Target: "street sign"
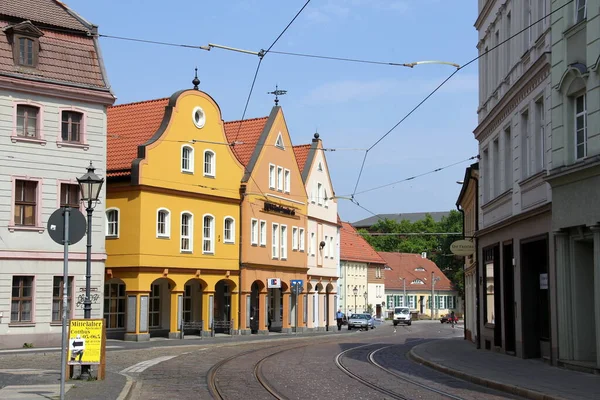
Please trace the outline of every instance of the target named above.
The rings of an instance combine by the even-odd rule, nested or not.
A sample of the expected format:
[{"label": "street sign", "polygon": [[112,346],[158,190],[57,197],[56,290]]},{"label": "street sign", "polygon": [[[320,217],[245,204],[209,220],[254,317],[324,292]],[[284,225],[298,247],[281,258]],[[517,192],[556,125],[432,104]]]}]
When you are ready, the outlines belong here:
[{"label": "street sign", "polygon": [[[70,208],[69,211],[69,221],[68,225],[69,229],[69,244],[76,244],[85,236],[86,230],[86,220],[83,214],[78,209]],[[50,236],[57,244],[64,245],[64,232],[65,228],[64,213],[64,208],[59,208],[53,212],[48,221],[47,225],[47,229]]]},{"label": "street sign", "polygon": [[450,251],[454,254],[460,256],[468,256],[472,255],[475,251],[475,246],[473,242],[468,240],[459,240],[452,243],[450,247]]},{"label": "street sign", "polygon": [[293,286],[297,285],[301,287],[303,284],[303,280],[298,279],[294,279],[290,281],[291,285]]},{"label": "street sign", "polygon": [[272,288],[281,288],[281,279],[277,278],[268,278],[267,281],[267,288],[271,289]]}]

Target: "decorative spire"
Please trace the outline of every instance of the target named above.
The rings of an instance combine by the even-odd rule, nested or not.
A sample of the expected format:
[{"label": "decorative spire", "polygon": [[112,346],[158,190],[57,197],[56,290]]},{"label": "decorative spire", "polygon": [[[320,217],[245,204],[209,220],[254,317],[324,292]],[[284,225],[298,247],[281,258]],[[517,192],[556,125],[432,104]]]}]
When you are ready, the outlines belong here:
[{"label": "decorative spire", "polygon": [[271,94],[275,95],[275,106],[278,106],[279,99],[278,98],[279,95],[284,95],[288,92],[285,90],[278,90],[278,86],[276,83],[276,90],[272,92],[267,92],[267,94]]},{"label": "decorative spire", "polygon": [[198,79],[197,70],[197,66],[195,69],[195,77],[192,82],[194,85],[193,89],[198,90],[199,88],[200,80]]}]

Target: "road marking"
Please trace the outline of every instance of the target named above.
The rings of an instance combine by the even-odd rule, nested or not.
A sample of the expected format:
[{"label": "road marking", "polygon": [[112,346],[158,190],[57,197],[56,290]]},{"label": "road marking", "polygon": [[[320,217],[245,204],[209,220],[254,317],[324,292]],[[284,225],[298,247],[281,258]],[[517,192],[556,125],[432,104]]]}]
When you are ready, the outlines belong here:
[{"label": "road marking", "polygon": [[[16,349],[12,349],[0,350],[0,354],[7,353],[18,353],[31,352],[52,351],[60,351],[63,349],[60,347],[51,347],[49,348],[38,348]],[[106,346],[107,349],[110,349],[123,348],[123,346]]]},{"label": "road marking", "polygon": [[[47,399],[57,397],[60,395],[60,384],[47,384],[45,385],[22,385],[6,386],[0,390],[0,397],[4,400],[18,400]],[[71,384],[65,384],[65,393],[74,385]]]},{"label": "road marking", "polygon": [[142,372],[148,368],[155,365],[173,358],[177,356],[165,356],[143,361],[124,369],[119,373],[138,373]]},{"label": "road marking", "polygon": [[0,369],[0,373],[16,375],[37,375],[52,374],[57,372],[59,370],[54,370],[34,369],[25,368],[23,369]]}]

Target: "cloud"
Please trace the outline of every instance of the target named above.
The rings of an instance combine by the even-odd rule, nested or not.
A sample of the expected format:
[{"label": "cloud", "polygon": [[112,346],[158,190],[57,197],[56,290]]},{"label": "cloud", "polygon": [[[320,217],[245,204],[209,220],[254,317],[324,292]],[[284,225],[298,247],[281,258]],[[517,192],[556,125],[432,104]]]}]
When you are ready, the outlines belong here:
[{"label": "cloud", "polygon": [[[364,101],[390,94],[402,93],[403,96],[424,96],[433,90],[443,81],[445,77],[439,77],[430,79],[404,80],[385,79],[367,81],[361,80],[348,80],[329,82],[312,89],[304,98],[304,103],[313,105],[330,104],[337,104]],[[478,76],[474,74],[466,74],[462,75],[459,73],[450,80],[439,90],[440,94],[478,93]]]}]

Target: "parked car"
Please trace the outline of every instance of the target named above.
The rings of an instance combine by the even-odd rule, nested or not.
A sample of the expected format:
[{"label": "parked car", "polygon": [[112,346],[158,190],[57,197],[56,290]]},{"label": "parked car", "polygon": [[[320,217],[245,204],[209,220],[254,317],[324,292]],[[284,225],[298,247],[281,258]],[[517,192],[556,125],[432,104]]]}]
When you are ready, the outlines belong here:
[{"label": "parked car", "polygon": [[355,328],[368,330],[369,328],[372,329],[374,328],[374,320],[372,316],[368,314],[352,314],[348,320],[348,330]]},{"label": "parked car", "polygon": [[410,326],[412,322],[411,320],[411,316],[410,311],[408,307],[395,307],[394,312],[393,321],[393,325],[396,326],[400,323],[406,324],[406,325]]},{"label": "parked car", "polygon": [[[440,318],[441,323],[450,323],[452,322],[452,318],[451,314],[446,314]],[[458,323],[458,316],[457,318],[455,314],[454,318],[454,322],[455,324]]]}]

